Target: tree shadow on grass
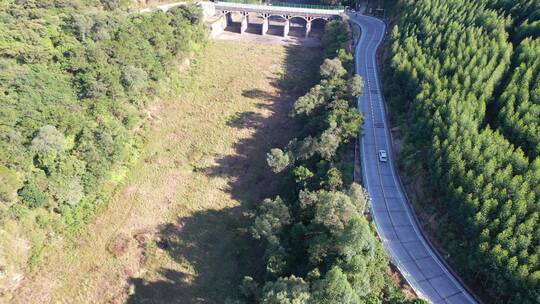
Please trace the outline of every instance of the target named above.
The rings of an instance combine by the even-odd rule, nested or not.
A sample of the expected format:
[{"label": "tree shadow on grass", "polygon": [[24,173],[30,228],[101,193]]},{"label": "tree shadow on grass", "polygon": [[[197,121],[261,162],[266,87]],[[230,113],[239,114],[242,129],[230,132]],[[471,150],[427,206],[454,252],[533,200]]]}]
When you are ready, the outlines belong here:
[{"label": "tree shadow on grass", "polygon": [[261,114],[251,111],[246,112],[238,113],[228,119],[226,124],[230,127],[239,128],[237,129],[246,128],[250,128],[254,129],[259,128],[264,126],[260,123],[264,123],[264,119]]},{"label": "tree shadow on grass", "polygon": [[[244,252],[256,250],[257,244],[251,242],[242,222],[239,208],[231,208],[222,210],[209,210],[197,212],[188,217],[180,218],[173,222],[160,226],[160,235],[157,245],[176,263],[189,265],[190,271],[183,272],[173,269],[164,268],[160,269],[158,279],[150,282],[137,278],[130,280],[134,287],[134,293],[129,299],[127,303],[224,303],[224,296],[235,297],[234,291],[237,290],[238,284],[246,273],[232,261],[240,260]],[[261,261],[252,260],[247,263],[261,263]]]},{"label": "tree shadow on grass", "polygon": [[249,89],[251,90],[246,90],[242,92],[242,96],[249,98],[256,99],[271,100],[275,100],[276,98],[276,96],[260,89]]},{"label": "tree shadow on grass", "polygon": [[239,129],[249,129],[251,136],[237,142],[234,146],[235,153],[223,156],[218,155],[214,165],[203,169],[204,174],[211,177],[225,177],[227,181],[226,191],[240,204],[236,207],[217,210],[205,210],[196,212],[187,217],[180,218],[161,227],[158,244],[174,263],[185,266],[180,268],[189,269],[184,272],[169,268],[162,268],[157,277],[148,281],[141,279],[131,279],[134,290],[127,303],[223,303],[227,297],[234,298],[238,296],[238,287],[243,277],[249,275],[258,278],[264,276],[264,250],[259,243],[251,239],[249,231],[250,220],[244,213],[251,211],[265,198],[275,196],[285,184],[286,180],[271,173],[266,163],[266,154],[271,148],[284,146],[295,134],[298,126],[288,117],[291,105],[297,97],[306,92],[317,79],[313,79],[320,63],[320,51],[314,50],[307,52],[305,48],[290,45],[287,50],[283,73],[276,73],[270,77],[270,83],[278,90],[277,95],[257,88],[243,91],[242,96],[259,100],[257,106],[261,111],[248,111],[234,115],[227,122],[227,126]]}]

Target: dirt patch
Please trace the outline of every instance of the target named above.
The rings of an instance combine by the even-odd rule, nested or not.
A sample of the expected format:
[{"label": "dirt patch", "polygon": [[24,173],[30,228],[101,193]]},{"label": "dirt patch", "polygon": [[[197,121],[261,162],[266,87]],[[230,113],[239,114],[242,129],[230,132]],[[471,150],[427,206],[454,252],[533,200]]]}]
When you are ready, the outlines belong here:
[{"label": "dirt patch", "polygon": [[126,235],[122,233],[120,233],[115,236],[111,239],[107,245],[107,251],[117,258],[121,257],[122,256],[128,251],[131,241],[131,239]]},{"label": "dirt patch", "polygon": [[390,278],[399,288],[403,293],[406,299],[414,299],[418,298],[418,297],[415,292],[412,288],[400,273],[398,268],[392,264],[390,264],[390,268],[387,274]]}]

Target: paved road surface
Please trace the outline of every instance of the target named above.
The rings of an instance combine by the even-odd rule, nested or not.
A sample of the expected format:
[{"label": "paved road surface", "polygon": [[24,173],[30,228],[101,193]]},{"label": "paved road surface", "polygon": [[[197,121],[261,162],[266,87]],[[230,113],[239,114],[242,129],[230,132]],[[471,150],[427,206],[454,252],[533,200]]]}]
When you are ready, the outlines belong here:
[{"label": "paved road surface", "polygon": [[[362,173],[365,186],[371,197],[372,203],[371,210],[378,233],[393,262],[416,292],[420,296],[433,303],[477,303],[473,297],[456,278],[431,247],[423,235],[413,214],[396,173],[391,145],[391,139],[377,67],[376,51],[384,36],[386,30],[385,25],[381,20],[367,16],[351,16],[351,20],[360,26],[362,33],[355,52],[357,73],[364,79],[364,94],[359,99],[359,109],[363,112],[365,120],[360,148],[361,152]],[[386,150],[388,154],[388,162],[380,162],[378,158],[378,150]]]}]

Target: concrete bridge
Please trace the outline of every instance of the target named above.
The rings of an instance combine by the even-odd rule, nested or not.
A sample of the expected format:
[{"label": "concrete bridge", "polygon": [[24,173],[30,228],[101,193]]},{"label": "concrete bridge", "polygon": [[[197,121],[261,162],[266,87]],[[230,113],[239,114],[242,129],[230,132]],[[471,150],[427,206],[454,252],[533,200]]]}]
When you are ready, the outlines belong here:
[{"label": "concrete bridge", "polygon": [[291,7],[267,5],[220,2],[214,2],[215,15],[219,18],[217,22],[212,23],[212,31],[213,35],[217,35],[233,22],[233,14],[239,17],[240,31],[241,35],[245,32],[251,22],[257,20],[255,23],[260,24],[260,34],[263,35],[267,34],[271,20],[282,25],[282,35],[287,38],[291,28],[292,22],[296,20],[295,24],[300,24],[303,28],[303,34],[306,38],[310,35],[313,23],[319,20],[325,22],[331,19],[339,17],[345,11],[338,9],[321,9],[309,8]]},{"label": "concrete bridge", "polygon": [[[293,26],[296,30],[300,26],[302,29],[304,37],[308,37],[312,31],[312,26],[318,22],[325,23],[329,20],[339,17],[345,11],[342,9],[330,9],[308,8],[281,6],[257,4],[249,4],[225,2],[217,2],[202,1],[197,4],[202,7],[205,19],[210,26],[213,37],[217,36],[229,26],[233,24],[239,24],[239,31],[241,34],[245,33],[251,23],[260,27],[259,33],[264,36],[268,33],[271,23],[282,29],[281,34],[286,38]],[[142,10],[139,12],[143,13],[152,11],[156,9],[166,11],[174,7],[187,4],[187,2],[176,2]]]}]

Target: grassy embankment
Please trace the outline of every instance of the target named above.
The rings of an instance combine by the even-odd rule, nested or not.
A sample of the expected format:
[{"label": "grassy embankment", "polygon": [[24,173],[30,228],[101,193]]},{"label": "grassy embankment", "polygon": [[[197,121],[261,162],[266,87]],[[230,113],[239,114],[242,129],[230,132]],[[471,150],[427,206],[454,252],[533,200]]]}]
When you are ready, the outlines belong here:
[{"label": "grassy embankment", "polygon": [[63,302],[94,303],[129,300],[135,302],[150,298],[155,302],[167,303],[179,298],[185,303],[218,303],[237,288],[239,281],[252,265],[243,263],[240,255],[250,251],[248,237],[241,232],[243,213],[263,198],[272,195],[278,184],[266,170],[265,153],[271,147],[284,144],[295,131],[288,114],[290,103],[314,83],[312,79],[320,63],[320,53],[318,49],[214,42],[193,63],[189,72],[180,72],[168,85],[168,97],[154,101],[149,109],[153,118],[148,127],[146,146],[140,161],[134,167],[121,188],[105,210],[100,212],[78,240],[66,240],[50,251],[42,265],[26,278],[13,299],[16,303],[53,303]]}]

